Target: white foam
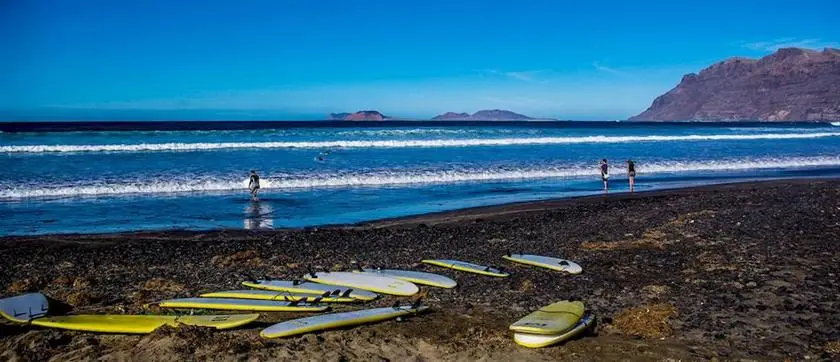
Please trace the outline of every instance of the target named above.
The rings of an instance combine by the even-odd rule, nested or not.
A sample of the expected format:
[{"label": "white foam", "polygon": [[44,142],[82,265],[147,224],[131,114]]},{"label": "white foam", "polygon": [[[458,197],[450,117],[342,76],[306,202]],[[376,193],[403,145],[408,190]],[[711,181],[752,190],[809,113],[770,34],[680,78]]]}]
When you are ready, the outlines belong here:
[{"label": "white foam", "polygon": [[209,143],[152,143],[130,144],[72,145],[20,145],[0,146],[0,152],[7,153],[94,152],[130,152],[195,151],[233,149],[326,148],[405,148],[499,146],[602,143],[653,142],[690,141],[741,140],[806,139],[810,139],[840,136],[840,132],[818,132],[809,133],[740,134],[684,135],[663,136],[659,135],[633,136],[591,136],[569,137],[533,137],[507,138],[392,140],[351,140],[282,142],[231,142]]},{"label": "white foam", "polygon": [[[443,184],[450,183],[533,179],[597,177],[598,171],[597,166],[581,165],[564,166],[530,167],[503,169],[404,170],[350,173],[341,174],[292,175],[281,178],[264,177],[261,181],[261,187],[268,189],[300,190],[309,188],[379,186],[418,184]],[[47,197],[174,193],[247,190],[247,180],[206,178],[162,181],[158,180],[139,180],[129,183],[107,184],[103,183],[74,186],[31,185],[0,189],[0,198],[13,199]],[[667,161],[652,163],[637,163],[637,172],[641,174],[730,171],[840,166],[840,156],[825,156],[821,157],[769,158],[747,160],[697,161]],[[625,175],[624,168],[614,167],[613,175]]]}]

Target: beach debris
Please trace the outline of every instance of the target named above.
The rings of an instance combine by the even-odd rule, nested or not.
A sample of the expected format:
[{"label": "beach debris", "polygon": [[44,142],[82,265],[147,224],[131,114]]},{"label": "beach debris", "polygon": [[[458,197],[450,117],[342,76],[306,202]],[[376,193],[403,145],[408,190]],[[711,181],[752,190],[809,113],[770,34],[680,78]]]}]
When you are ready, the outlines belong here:
[{"label": "beach debris", "polygon": [[176,282],[172,280],[161,278],[154,278],[144,282],[140,284],[140,289],[145,291],[166,292],[170,292],[175,293],[180,292],[184,290],[184,285],[180,283]]},{"label": "beach debris", "polygon": [[628,335],[649,338],[657,338],[666,336],[671,334],[672,330],[669,324],[669,318],[679,315],[676,309],[672,304],[659,304],[643,306],[628,309],[618,314],[613,320],[612,326],[622,333]]},{"label": "beach debris", "polygon": [[840,355],[840,340],[835,341],[827,342],[824,348],[825,352],[835,355]]},{"label": "beach debris", "polygon": [[211,258],[211,263],[221,267],[225,267],[245,265],[250,266],[260,266],[264,263],[262,259],[256,251],[252,250],[245,250],[243,251],[239,251],[229,255],[217,255]]},{"label": "beach debris", "polygon": [[27,292],[34,292],[39,290],[43,284],[43,281],[39,278],[23,278],[25,279],[14,280],[8,285],[6,289],[8,293],[13,294],[19,294]]},{"label": "beach debris", "polygon": [[642,293],[647,297],[653,299],[658,298],[671,292],[671,288],[665,285],[647,285],[641,289]]},{"label": "beach debris", "polygon": [[101,296],[82,290],[77,291],[73,291],[67,294],[64,298],[66,303],[74,307],[79,307],[91,305],[102,300]]}]

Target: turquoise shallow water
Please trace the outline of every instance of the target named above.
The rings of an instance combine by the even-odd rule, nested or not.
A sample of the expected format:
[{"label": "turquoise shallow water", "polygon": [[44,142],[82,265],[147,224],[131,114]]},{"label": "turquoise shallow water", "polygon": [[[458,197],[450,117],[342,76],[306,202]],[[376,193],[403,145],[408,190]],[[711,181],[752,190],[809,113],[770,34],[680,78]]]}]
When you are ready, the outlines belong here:
[{"label": "turquoise shallow water", "polygon": [[[293,227],[353,222],[506,202],[586,195],[601,192],[597,163],[602,157],[612,161],[611,190],[620,192],[627,188],[624,160],[631,158],[637,163],[637,190],[770,178],[831,176],[840,174],[840,127],[824,124],[660,124],[541,122],[466,123],[417,122],[359,123],[230,123],[219,124],[149,123],[108,126],[62,124],[60,130],[42,125],[0,125],[0,235],[164,229],[255,228]],[[245,187],[249,169],[257,169],[262,177],[263,194],[259,203],[250,202]]]}]

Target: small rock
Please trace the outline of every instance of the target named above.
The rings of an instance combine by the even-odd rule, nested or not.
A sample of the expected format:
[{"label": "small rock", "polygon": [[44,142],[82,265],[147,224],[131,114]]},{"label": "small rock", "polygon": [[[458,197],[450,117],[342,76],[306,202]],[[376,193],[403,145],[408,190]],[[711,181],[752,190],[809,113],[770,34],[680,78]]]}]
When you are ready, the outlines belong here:
[{"label": "small rock", "polygon": [[753,288],[757,286],[757,283],[753,281],[749,281],[751,282],[746,283],[746,287],[751,288]]}]

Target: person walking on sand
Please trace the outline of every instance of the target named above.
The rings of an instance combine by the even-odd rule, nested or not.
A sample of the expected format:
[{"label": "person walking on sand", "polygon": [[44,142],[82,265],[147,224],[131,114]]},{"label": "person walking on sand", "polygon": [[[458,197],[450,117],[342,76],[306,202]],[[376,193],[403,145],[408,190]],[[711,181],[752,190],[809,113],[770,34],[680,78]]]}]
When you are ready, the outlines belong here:
[{"label": "person walking on sand", "polygon": [[251,170],[250,173],[250,177],[248,187],[250,191],[251,195],[253,201],[258,201],[257,197],[257,193],[260,188],[259,180],[259,176],[257,174],[255,170]]},{"label": "person walking on sand", "polygon": [[609,167],[607,159],[602,159],[599,164],[600,171],[602,180],[603,180],[604,186],[604,191],[608,191],[609,168]]},{"label": "person walking on sand", "polygon": [[634,192],[635,175],[636,177],[635,165],[634,161],[628,159],[627,161],[628,169],[628,176],[630,192]]}]

